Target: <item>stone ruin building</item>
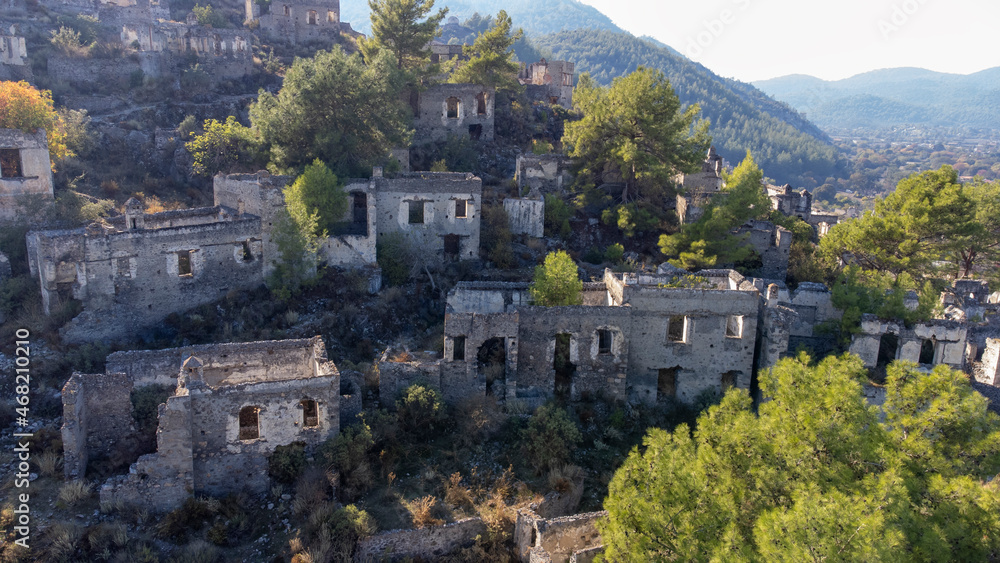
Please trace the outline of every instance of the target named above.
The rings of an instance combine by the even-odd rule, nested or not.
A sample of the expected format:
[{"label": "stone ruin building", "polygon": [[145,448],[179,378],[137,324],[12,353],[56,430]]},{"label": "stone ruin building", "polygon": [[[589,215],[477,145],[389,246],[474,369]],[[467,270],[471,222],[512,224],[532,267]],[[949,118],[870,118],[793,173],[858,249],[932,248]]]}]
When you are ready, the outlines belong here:
[{"label": "stone ruin building", "polygon": [[30,134],[16,129],[0,129],[0,221],[13,219],[17,217],[23,204],[28,204],[33,198],[48,203],[53,200],[53,181],[46,134],[44,128]]},{"label": "stone ruin building", "polygon": [[110,478],[99,491],[102,502],[115,500],[160,511],[177,508],[191,495],[221,495],[242,491],[264,493],[269,487],[267,457],[278,447],[300,442],[308,449],[338,434],[340,425],[340,376],[334,363],[327,359],[322,338],[207,345],[151,351],[116,352],[108,357],[106,374],[73,374],[62,389],[63,413],[64,470],[67,480],[84,478],[89,460],[125,445],[136,432],[131,395],[153,385],[167,387],[167,401],[159,405],[155,452],[139,456],[126,475]]},{"label": "stone ruin building", "polygon": [[449,260],[475,259],[479,253],[482,194],[482,180],[470,173],[447,173],[419,172],[398,174],[395,178],[383,178],[376,173],[372,181],[376,198],[378,237],[393,233],[401,233],[420,260],[434,264]]},{"label": "stone ruin building", "polygon": [[187,68],[187,57],[195,57],[208,73],[219,78],[238,78],[249,74],[253,67],[253,55],[251,47],[251,38],[245,29],[219,29],[198,25],[197,20],[190,17],[186,23],[167,21],[159,21],[152,25],[147,22],[126,22],[122,24],[120,39],[123,47],[136,49],[146,57],[142,68],[145,74],[156,76],[168,75],[177,76]]},{"label": "stone ruin building", "polygon": [[573,166],[573,159],[567,156],[559,154],[547,154],[543,155],[523,154],[517,157],[515,167],[515,182],[520,193],[532,197],[541,197],[547,194],[562,194],[566,192],[573,181],[573,175],[571,171]]},{"label": "stone ruin building", "polygon": [[462,137],[475,141],[493,142],[495,134],[494,103],[495,89],[471,84],[440,84],[431,86],[417,94],[412,101],[414,114],[415,142],[429,142],[446,140],[450,136]]},{"label": "stone ruin building", "polygon": [[774,209],[788,216],[796,216],[815,228],[820,236],[824,236],[831,226],[839,223],[840,215],[825,213],[815,213],[812,209],[812,194],[803,188],[796,192],[789,183],[780,187],[766,184],[765,189]]},{"label": "stone ruin building", "polygon": [[431,52],[430,59],[431,64],[436,64],[456,59],[459,60],[469,60],[464,54],[463,44],[447,44],[433,38],[428,45]]},{"label": "stone ruin building", "polygon": [[25,39],[18,31],[16,26],[8,26],[0,24],[0,80],[9,80],[13,81],[26,80],[30,81],[33,77],[31,68],[28,63]]},{"label": "stone ruin building", "polygon": [[264,9],[256,0],[245,0],[246,21],[259,23],[259,29],[269,38],[287,41],[294,44],[316,41],[329,41],[335,39],[343,32],[355,35],[349,24],[340,20],[340,0],[284,0],[272,2]]},{"label": "stone ruin building", "polygon": [[[279,255],[272,236],[285,208],[283,189],[292,178],[261,173],[220,175],[214,179],[214,206],[147,214],[138,200],[127,201],[124,214],[76,229],[32,231],[26,237],[30,273],[39,280],[45,314],[52,314],[73,299],[81,301],[84,311],[69,323],[62,336],[69,342],[120,337],[140,333],[167,315],[220,299],[230,291],[257,287],[266,282]],[[378,169],[372,179],[347,180],[348,210],[329,237],[321,242],[318,260],[334,267],[374,268],[377,236],[400,232],[425,265],[478,257],[482,182],[477,176],[461,173],[409,173],[386,179]],[[377,273],[373,272],[372,291],[379,289]]]},{"label": "stone ruin building", "polygon": [[537,62],[526,65],[522,64],[519,72],[518,79],[521,84],[526,86],[526,93],[529,99],[560,105],[565,108],[572,108],[572,95],[574,84],[574,63],[563,61],[548,61],[544,58]]}]

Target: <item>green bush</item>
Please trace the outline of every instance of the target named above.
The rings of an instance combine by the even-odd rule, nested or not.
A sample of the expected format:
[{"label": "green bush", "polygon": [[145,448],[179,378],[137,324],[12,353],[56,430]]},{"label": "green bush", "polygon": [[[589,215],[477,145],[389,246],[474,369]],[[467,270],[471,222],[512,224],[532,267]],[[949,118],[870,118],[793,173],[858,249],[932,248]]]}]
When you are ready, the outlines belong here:
[{"label": "green bush", "polygon": [[604,256],[606,261],[614,264],[618,264],[622,262],[624,257],[624,247],[619,243],[615,243],[608,246],[605,251]]},{"label": "green bush", "polygon": [[568,220],[572,217],[574,213],[573,209],[557,196],[549,194],[545,196],[544,226],[546,236],[554,236],[559,232],[561,237],[569,228],[569,224]]},{"label": "green bush", "polygon": [[172,395],[174,387],[166,385],[151,385],[132,389],[130,396],[132,407],[132,415],[140,432],[155,430],[158,426],[158,406],[166,402],[167,398]]},{"label": "green bush", "polygon": [[529,461],[535,469],[538,475],[555,468],[565,465],[582,438],[581,433],[566,411],[550,403],[538,408],[523,431],[521,436],[523,445]]},{"label": "green bush", "polygon": [[414,256],[409,244],[401,233],[392,233],[379,237],[376,246],[377,262],[382,271],[383,279],[391,286],[401,285],[407,281],[414,266]]},{"label": "green bush", "polygon": [[440,392],[429,386],[415,384],[406,388],[401,399],[396,402],[400,426],[413,434],[420,436],[430,435],[435,429],[439,429],[446,418],[445,410]]},{"label": "green bush", "polygon": [[323,461],[340,472],[340,486],[338,490],[343,498],[353,500],[358,498],[374,484],[374,475],[370,461],[370,455],[374,445],[373,437],[369,426],[363,422],[347,427],[337,437],[324,443],[319,449],[319,455]]},{"label": "green bush", "polygon": [[305,446],[305,442],[298,441],[284,446],[277,446],[268,458],[268,472],[270,477],[281,483],[294,483],[302,473],[306,465]]}]

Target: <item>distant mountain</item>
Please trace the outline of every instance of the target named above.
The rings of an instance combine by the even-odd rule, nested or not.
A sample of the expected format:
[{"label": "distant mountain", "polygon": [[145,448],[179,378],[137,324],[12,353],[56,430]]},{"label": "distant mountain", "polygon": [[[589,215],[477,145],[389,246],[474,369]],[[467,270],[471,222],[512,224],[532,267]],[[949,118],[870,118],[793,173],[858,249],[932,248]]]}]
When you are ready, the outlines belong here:
[{"label": "distant mountain", "polygon": [[720,77],[702,65],[695,63],[657,41],[609,31],[575,30],[531,38],[531,43],[557,60],[567,60],[575,63],[577,73],[589,72],[599,83],[608,84],[616,77],[630,73],[640,66],[655,68],[664,72],[683,104],[699,103],[703,116],[711,120],[710,133],[719,152],[732,163],[738,163],[749,149],[767,175],[778,181],[810,186],[821,184],[827,176],[838,176],[838,155],[825,133],[786,104],[771,99],[752,85]]},{"label": "distant mountain", "polygon": [[826,81],[807,75],[791,75],[753,83],[757,88],[803,112],[813,122],[827,130],[850,129],[861,127],[883,128],[906,125],[959,127],[1000,130],[1000,66],[968,75],[942,73],[924,69],[907,67],[871,71],[838,81]]},{"label": "distant mountain", "polygon": [[[568,29],[588,28],[621,31],[609,18],[595,8],[573,0],[479,0],[436,0],[435,10],[441,7],[449,7],[448,17],[458,17],[459,22],[463,22],[478,12],[481,16],[494,15],[504,9],[512,19],[514,26],[523,28],[528,35],[539,35],[553,33]],[[341,20],[351,23],[353,29],[366,34],[370,33],[370,11],[366,0],[353,0],[341,3]]]}]

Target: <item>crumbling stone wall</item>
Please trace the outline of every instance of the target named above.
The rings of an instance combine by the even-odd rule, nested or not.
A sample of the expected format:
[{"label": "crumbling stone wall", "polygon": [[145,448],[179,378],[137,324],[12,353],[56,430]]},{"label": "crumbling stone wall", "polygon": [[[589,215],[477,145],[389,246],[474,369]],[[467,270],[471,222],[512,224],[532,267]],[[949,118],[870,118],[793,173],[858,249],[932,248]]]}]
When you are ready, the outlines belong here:
[{"label": "crumbling stone wall", "polygon": [[[0,80],[32,80],[32,69],[28,63],[25,38],[18,33],[15,25],[8,28],[0,27]],[[8,9],[0,8],[0,12],[4,12]]]},{"label": "crumbling stone wall", "polygon": [[[311,339],[200,346],[150,352],[129,352],[109,359],[109,365],[126,368],[127,373],[94,375],[74,374],[64,389],[64,438],[68,445],[66,476],[84,474],[88,451],[104,451],[129,430],[132,418],[129,393],[138,380],[147,385],[175,377],[176,390],[159,409],[156,453],[142,456],[126,475],[111,479],[101,490],[102,500],[119,499],[126,503],[144,504],[160,511],[177,507],[190,493],[219,495],[242,490],[259,493],[268,489],[267,458],[277,446],[303,441],[308,449],[339,433],[339,376],[336,366],[326,358],[324,342],[318,337]],[[240,411],[248,407],[254,409],[253,435],[245,435]],[[166,359],[174,357],[173,369],[164,374],[151,373],[164,367]],[[307,401],[316,408],[306,416]]]},{"label": "crumbling stone wall", "polygon": [[806,189],[802,189],[796,192],[789,183],[781,187],[770,185],[766,186],[767,194],[772,204],[772,208],[788,216],[796,216],[811,224],[812,196]]},{"label": "crumbling stone wall", "polygon": [[0,169],[0,220],[11,220],[18,214],[19,204],[31,198],[39,198],[45,201],[53,201],[53,185],[46,133],[44,129],[29,133],[13,129],[0,129],[0,162],[4,163]]},{"label": "crumbling stone wall", "polygon": [[822,283],[801,282],[795,291],[781,290],[778,295],[778,300],[782,306],[790,308],[796,313],[796,317],[789,330],[788,352],[792,353],[800,349],[806,349],[815,359],[837,351],[837,345],[835,326],[839,324],[843,313],[832,304],[832,292]]},{"label": "crumbling stone wall", "polygon": [[44,310],[49,314],[70,299],[83,301],[84,312],[67,326],[64,336],[70,342],[96,338],[113,338],[143,329],[167,314],[216,300],[232,289],[252,287],[264,283],[260,217],[235,214],[232,209],[217,207],[114,218],[105,223],[72,230],[32,231],[27,236],[30,271],[40,281]]},{"label": "crumbling stone wall", "polygon": [[377,232],[379,237],[392,233],[402,233],[417,257],[430,263],[437,263],[451,259],[476,259],[479,250],[482,179],[467,173],[440,173],[422,172],[401,174],[394,178],[374,177],[373,181],[375,185],[377,214]]},{"label": "crumbling stone wall", "polygon": [[353,267],[373,266],[376,262],[377,215],[375,180],[349,180],[343,190],[348,194],[349,204],[341,223],[322,244],[320,251],[321,259],[330,265]]},{"label": "crumbling stone wall", "polygon": [[[911,330],[898,322],[881,320],[873,315],[863,315],[861,325],[861,331],[852,338],[850,352],[859,356],[868,368],[877,367],[879,356],[933,365],[944,364],[959,370],[964,369],[967,332],[966,325],[953,321],[935,320],[917,324]],[[926,341],[933,349],[932,362],[921,362],[922,350]],[[895,349],[882,350],[883,346],[890,345],[892,338],[886,339],[881,338],[887,334],[894,335],[896,343]]]},{"label": "crumbling stone wall", "polygon": [[177,76],[191,65],[190,57],[195,57],[197,61],[209,75],[215,78],[237,78],[248,75],[253,70],[253,55],[251,47],[251,39],[246,31],[241,29],[217,29],[192,23],[138,19],[127,19],[121,27],[120,37],[122,46],[126,48],[137,48],[140,52],[156,55],[156,63],[142,68],[146,74],[156,76],[166,75]]},{"label": "crumbling stone wall", "polygon": [[752,273],[755,277],[784,281],[787,276],[788,265],[792,236],[790,231],[769,221],[750,220],[734,232],[736,236],[745,237],[746,241],[755,251],[763,264]]},{"label": "crumbling stone wall", "polygon": [[518,77],[519,82],[526,87],[526,93],[529,99],[560,105],[566,108],[573,108],[572,95],[574,84],[574,63],[563,61],[548,61],[543,58],[538,62],[527,65],[522,64]]},{"label": "crumbling stone wall", "polygon": [[544,233],[544,200],[538,199],[505,198],[503,202],[504,208],[508,215],[510,230],[512,234],[526,234],[533,237],[542,237]]},{"label": "crumbling stone wall", "polygon": [[473,84],[440,84],[432,86],[421,92],[415,109],[414,126],[416,130],[415,142],[442,141],[453,135],[463,138],[488,142],[494,140],[495,130],[494,111],[495,89]]},{"label": "crumbling stone wall", "polygon": [[330,40],[338,37],[342,30],[350,30],[349,24],[340,22],[340,0],[284,0],[272,2],[266,12],[262,13],[261,5],[251,0],[246,0],[245,4],[247,21],[259,21],[260,29],[264,34],[273,39],[285,41],[295,44],[315,40]]},{"label": "crumbling stone wall", "polygon": [[447,386],[442,386],[441,371],[437,362],[416,360],[410,361],[394,361],[384,354],[377,364],[379,375],[379,397],[383,406],[390,409],[394,409],[396,400],[400,398],[404,390],[411,385],[418,384],[428,385],[438,390],[447,391]]},{"label": "crumbling stone wall", "polygon": [[131,393],[134,385],[125,374],[111,372],[103,374],[86,374],[74,373],[64,386],[62,393],[64,408],[63,438],[64,442],[64,472],[67,478],[82,478],[85,474],[90,452],[109,452],[123,440],[135,432],[134,420],[132,416]]},{"label": "crumbling stone wall", "polygon": [[473,546],[477,536],[487,533],[487,529],[481,518],[473,517],[446,525],[414,530],[397,530],[384,532],[360,541],[353,560],[361,562],[389,560],[394,561],[415,559],[429,561],[448,554],[460,548]]},{"label": "crumbling stone wall", "polygon": [[982,383],[995,386],[1000,386],[1000,339],[994,338],[987,338],[985,341],[985,348],[979,368],[973,372],[976,380]]},{"label": "crumbling stone wall", "polygon": [[[749,388],[757,335],[759,293],[752,283],[733,271],[705,271],[701,288],[673,287],[671,275],[618,275],[606,270],[603,293],[595,291],[589,305],[565,307],[530,307],[526,295],[527,284],[459,284],[449,295],[445,318],[444,358],[441,363],[442,382],[449,400],[486,392],[507,400],[518,399],[530,405],[543,402],[554,395],[565,393],[567,399],[578,400],[585,394],[600,393],[623,400],[654,402],[665,393],[687,402],[706,390],[722,391],[725,385]],[[503,369],[483,365],[484,352],[498,356],[502,350]],[[680,323],[672,333],[670,322]]]},{"label": "crumbling stone wall", "polygon": [[572,159],[564,155],[556,154],[537,155],[533,154],[518,155],[516,162],[515,181],[522,195],[527,191],[530,197],[536,198],[549,193],[560,194],[573,182],[573,176],[570,170],[573,163]]},{"label": "crumbling stone wall", "polygon": [[529,509],[520,509],[516,518],[514,538],[517,554],[520,560],[525,562],[548,561],[555,563],[565,563],[572,560],[578,554],[576,561],[589,561],[603,550],[600,536],[595,524],[598,519],[608,516],[606,511],[586,513],[569,516],[547,519],[542,518]]}]

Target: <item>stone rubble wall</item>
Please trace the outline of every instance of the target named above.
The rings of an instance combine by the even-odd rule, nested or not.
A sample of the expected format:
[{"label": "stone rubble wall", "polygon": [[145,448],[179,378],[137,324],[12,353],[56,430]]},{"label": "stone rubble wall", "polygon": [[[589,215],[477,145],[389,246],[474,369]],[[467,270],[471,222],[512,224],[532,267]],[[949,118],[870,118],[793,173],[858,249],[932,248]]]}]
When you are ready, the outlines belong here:
[{"label": "stone rubble wall", "polygon": [[473,545],[477,536],[485,534],[487,529],[481,518],[475,517],[442,526],[413,530],[400,530],[384,532],[360,541],[354,559],[358,562],[379,561],[383,560],[396,561],[407,559],[420,559],[431,560],[448,554],[460,548]]}]

